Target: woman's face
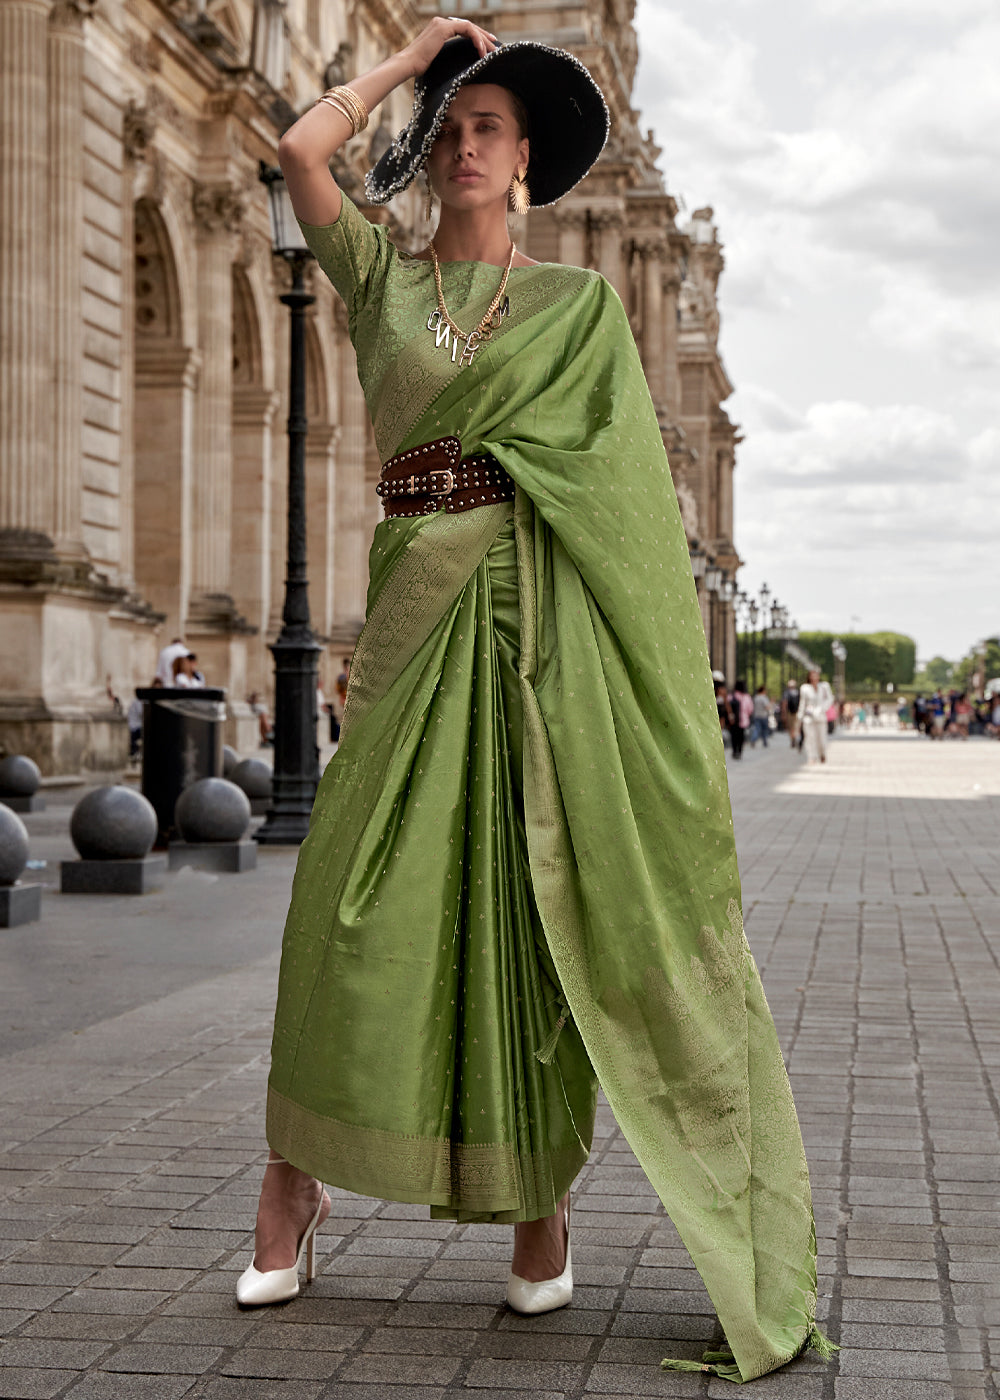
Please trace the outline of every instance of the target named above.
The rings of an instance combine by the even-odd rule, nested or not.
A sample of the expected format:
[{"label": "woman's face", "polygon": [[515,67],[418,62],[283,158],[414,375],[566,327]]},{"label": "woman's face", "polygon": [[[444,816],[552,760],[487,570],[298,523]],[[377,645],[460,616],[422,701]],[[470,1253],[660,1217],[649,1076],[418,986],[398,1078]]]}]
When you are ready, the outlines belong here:
[{"label": "woman's face", "polygon": [[529,140],[520,136],[519,126],[508,91],[493,83],[463,86],[450,104],[427,160],[427,170],[432,188],[443,204],[460,209],[480,209],[500,200],[506,205],[511,178],[515,170],[523,173],[528,164]]}]

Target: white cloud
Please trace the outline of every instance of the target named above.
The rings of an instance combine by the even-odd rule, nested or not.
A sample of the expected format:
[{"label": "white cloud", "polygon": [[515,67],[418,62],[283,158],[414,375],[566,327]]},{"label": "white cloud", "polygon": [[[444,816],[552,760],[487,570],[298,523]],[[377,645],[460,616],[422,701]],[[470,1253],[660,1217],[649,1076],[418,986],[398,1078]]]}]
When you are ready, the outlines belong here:
[{"label": "white cloud", "polygon": [[842,626],[856,613],[870,626],[901,626],[928,648],[958,655],[983,631],[996,630],[996,610],[988,590],[967,587],[969,576],[992,573],[1000,505],[1000,375],[1000,303],[995,242],[1000,216],[1000,18],[997,0],[827,0],[790,10],[784,0],[646,0],[638,10],[642,57],[636,102],[663,147],[668,188],[691,206],[713,204],[725,245],[726,269],[721,282],[722,350],[738,392],[728,408],[745,433],[737,468],[736,537],[750,583],[786,575],[786,597],[803,624]]},{"label": "white cloud", "polygon": [[996,629],[996,612],[987,590],[977,587],[994,573],[1000,498],[1000,429],[989,429],[968,440],[952,416],[920,405],[869,405],[846,401],[814,404],[801,419],[788,407],[780,427],[770,427],[778,409],[771,391],[752,388],[741,395],[749,430],[737,473],[737,513],[740,549],[752,562],[746,574],[753,590],[764,576],[805,626],[843,627],[851,615],[862,616],[866,627],[889,627],[917,636],[923,649],[959,657],[978,633]]},{"label": "white cloud", "polygon": [[923,271],[903,268],[884,271],[880,303],[870,317],[870,326],[886,344],[918,351],[937,357],[956,369],[973,371],[1000,367],[1000,293],[985,287],[975,298],[960,299],[935,286]]},{"label": "white cloud", "polygon": [[995,0],[814,0],[820,12],[829,15],[854,17],[868,19],[877,15],[900,16],[911,22],[921,19],[953,19],[985,17],[995,14]]}]

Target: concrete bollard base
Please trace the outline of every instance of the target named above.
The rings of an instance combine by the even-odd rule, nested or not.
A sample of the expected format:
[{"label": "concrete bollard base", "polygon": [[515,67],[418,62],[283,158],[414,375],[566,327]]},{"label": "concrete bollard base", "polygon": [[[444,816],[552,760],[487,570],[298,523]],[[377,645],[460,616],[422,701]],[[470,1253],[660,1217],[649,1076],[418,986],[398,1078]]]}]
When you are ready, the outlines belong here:
[{"label": "concrete bollard base", "polygon": [[42,885],[37,883],[24,884],[16,883],[8,886],[0,886],[0,928],[9,928],[36,921],[40,918]]},{"label": "concrete bollard base", "polygon": [[257,868],[257,844],[253,840],[245,839],[240,841],[201,843],[171,842],[168,854],[170,871],[188,867],[203,870],[230,873],[240,873]]},{"label": "concrete bollard base", "polygon": [[15,812],[19,813],[32,812],[46,811],[46,800],[38,795],[0,795],[0,802]]},{"label": "concrete bollard base", "polygon": [[162,887],[167,864],[165,855],[150,854],[143,857],[95,860],[80,859],[61,862],[61,893],[123,894],[132,895],[142,894]]}]

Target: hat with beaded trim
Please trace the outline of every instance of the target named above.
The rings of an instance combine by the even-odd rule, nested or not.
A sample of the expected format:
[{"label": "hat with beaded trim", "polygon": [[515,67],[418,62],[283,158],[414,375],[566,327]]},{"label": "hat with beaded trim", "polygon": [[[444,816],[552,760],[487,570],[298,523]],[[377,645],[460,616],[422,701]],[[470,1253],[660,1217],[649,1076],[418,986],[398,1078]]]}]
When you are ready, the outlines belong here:
[{"label": "hat with beaded trim", "polygon": [[449,105],[461,86],[478,83],[498,84],[518,96],[528,115],[530,158],[526,179],[533,207],[553,204],[583,179],[604,147],[610,127],[609,111],[600,89],[585,66],[567,51],[525,39],[501,45],[481,57],[470,39],[459,37],[447,41],[424,73],[416,79],[412,118],[366,176],[366,192],[372,204],[383,204],[405,189],[422,169]]}]

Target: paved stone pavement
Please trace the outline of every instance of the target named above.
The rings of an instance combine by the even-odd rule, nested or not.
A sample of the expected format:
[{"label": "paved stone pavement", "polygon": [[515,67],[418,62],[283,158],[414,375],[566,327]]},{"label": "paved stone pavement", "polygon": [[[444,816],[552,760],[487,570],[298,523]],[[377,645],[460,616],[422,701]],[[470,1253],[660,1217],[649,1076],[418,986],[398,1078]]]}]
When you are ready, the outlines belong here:
[{"label": "paved stone pavement", "polygon": [[[171,875],[166,891],[136,899],[46,895],[42,924],[0,933],[0,1258],[0,1396],[117,1400],[404,1400],[575,1400],[579,1397],[719,1397],[733,1393],[721,1379],[659,1371],[662,1354],[697,1356],[717,1326],[701,1283],[605,1107],[593,1155],[578,1184],[573,1222],[577,1289],[572,1308],[538,1319],[517,1318],[502,1305],[510,1229],[429,1222],[423,1210],[338,1193],[320,1247],[322,1273],[302,1298],[283,1308],[242,1315],[232,1302],[235,1278],[246,1262],[263,1151],[262,1104],[280,923],[292,869],[291,853],[266,850],[256,873],[238,876]],[[753,1386],[755,1400],[996,1400],[995,1359],[1000,1336],[1000,1014],[999,743],[928,742],[889,734],[838,739],[826,767],[806,769],[781,739],[731,768],[750,935],[789,1062],[813,1174],[821,1263],[821,1314],[843,1349],[828,1368],[808,1358]],[[28,818],[37,855],[68,854],[66,805]]]}]

